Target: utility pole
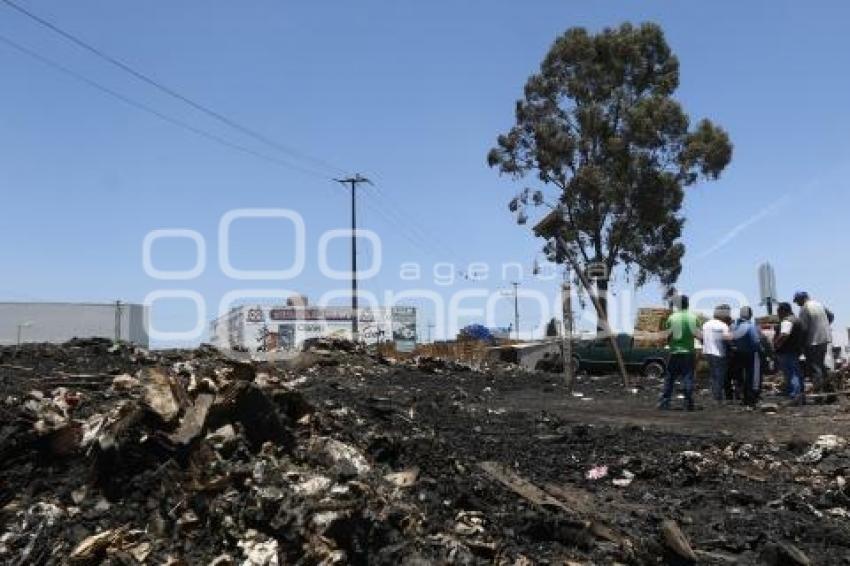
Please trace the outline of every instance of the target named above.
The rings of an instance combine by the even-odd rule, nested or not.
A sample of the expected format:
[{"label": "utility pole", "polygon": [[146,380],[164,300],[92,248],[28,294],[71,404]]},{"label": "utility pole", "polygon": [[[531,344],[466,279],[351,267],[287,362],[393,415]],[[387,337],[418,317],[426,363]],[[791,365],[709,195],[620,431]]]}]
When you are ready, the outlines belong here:
[{"label": "utility pole", "polygon": [[617,339],[606,317],[604,316],[605,312],[600,303],[597,295],[591,291],[592,287],[587,275],[570,252],[567,242],[562,234],[556,234],[555,239],[560,249],[563,250],[569,265],[580,281],[583,287],[587,290],[591,300],[598,314],[598,320],[603,326],[605,333],[608,337],[618,365],[624,387],[629,387],[629,380],[627,371]]},{"label": "utility pole", "polygon": [[[511,285],[513,285],[514,307],[514,317],[513,328],[515,332],[515,337],[518,342],[519,340],[519,325],[520,317],[519,319],[518,296],[518,286],[521,284],[518,282],[512,282]],[[503,296],[509,296],[510,292],[505,290],[504,290],[499,293]]]},{"label": "utility pole", "polygon": [[22,342],[22,332],[23,328],[28,328],[33,324],[30,320],[26,322],[20,323],[17,324],[17,335],[15,351],[15,356],[17,354]]},{"label": "utility pole", "polygon": [[432,322],[430,320],[427,324],[428,333],[427,336],[427,343],[431,343],[432,341],[432,330],[435,326],[436,325]]},{"label": "utility pole", "polygon": [[562,359],[566,384],[569,392],[572,392],[574,385],[574,373],[572,365],[572,346],[573,324],[571,301],[571,288],[568,269],[567,268],[562,286],[562,312],[564,328],[562,339]]},{"label": "utility pole", "polygon": [[520,338],[519,335],[519,320],[518,297],[518,286],[521,284],[518,282],[513,282],[512,284],[514,288],[514,294],[515,320],[516,338],[518,342]]},{"label": "utility pole", "polygon": [[120,300],[115,301],[115,321],[114,336],[115,342],[120,342],[121,340],[122,311],[122,304]]},{"label": "utility pole", "polygon": [[359,332],[358,328],[359,318],[358,308],[357,273],[356,222],[356,189],[358,184],[364,183],[373,184],[370,180],[357,173],[354,177],[350,177],[341,179],[333,179],[337,182],[343,185],[350,185],[351,189],[351,220],[352,226],[351,249],[352,279],[352,340],[356,343],[359,339]]}]

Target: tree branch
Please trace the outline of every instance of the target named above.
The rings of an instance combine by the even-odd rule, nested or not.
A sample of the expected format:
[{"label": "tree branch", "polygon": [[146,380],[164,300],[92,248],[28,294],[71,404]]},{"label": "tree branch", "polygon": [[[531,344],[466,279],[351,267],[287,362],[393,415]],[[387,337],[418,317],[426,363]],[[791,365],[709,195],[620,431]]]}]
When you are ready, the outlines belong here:
[{"label": "tree branch", "polygon": [[581,239],[581,232],[576,224],[572,207],[569,203],[567,184],[565,180],[554,180],[553,183],[560,188],[563,197],[562,202],[567,210],[567,222],[573,232],[576,235],[575,240],[577,246],[585,262],[588,263],[590,260],[583,243]]}]

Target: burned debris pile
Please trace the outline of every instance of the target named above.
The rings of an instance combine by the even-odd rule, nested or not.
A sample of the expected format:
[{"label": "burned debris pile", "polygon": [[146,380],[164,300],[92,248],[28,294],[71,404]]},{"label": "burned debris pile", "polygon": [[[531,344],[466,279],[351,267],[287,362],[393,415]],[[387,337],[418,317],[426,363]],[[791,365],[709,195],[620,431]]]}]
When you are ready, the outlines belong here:
[{"label": "burned debris pile", "polygon": [[540,562],[657,564],[662,557],[673,563],[699,563],[840,564],[850,550],[850,507],[844,478],[850,471],[850,448],[840,435],[822,435],[812,441],[745,443],[720,435],[713,438],[666,435],[636,426],[627,429],[571,422],[549,410],[522,410],[514,401],[532,392],[542,398],[569,397],[551,374],[524,374],[510,365],[482,369],[432,358],[401,361],[374,356],[354,345],[329,341],[314,343],[298,358],[284,362],[250,363],[231,359],[213,350],[151,352],[107,341],[87,340],[58,346],[34,345],[0,350],[0,562],[12,564],[337,564],[529,564]]},{"label": "burned debris pile", "polygon": [[227,359],[210,350],[156,354],[99,340],[58,347],[43,345],[3,352],[1,456],[4,462],[0,498],[6,531],[0,539],[0,559],[5,563],[161,563],[274,564],[299,560],[364,562],[372,550],[370,538],[400,539],[403,526],[378,519],[382,514],[406,517],[393,494],[394,484],[379,477],[359,449],[322,434],[322,418],[303,396],[271,375],[286,372],[258,372],[256,366]]}]

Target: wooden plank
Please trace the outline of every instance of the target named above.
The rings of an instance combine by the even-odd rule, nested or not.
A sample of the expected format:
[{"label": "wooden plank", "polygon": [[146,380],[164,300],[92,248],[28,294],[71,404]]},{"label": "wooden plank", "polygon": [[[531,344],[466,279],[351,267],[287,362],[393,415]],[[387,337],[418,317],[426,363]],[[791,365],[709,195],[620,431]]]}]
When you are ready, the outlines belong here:
[{"label": "wooden plank", "polygon": [[35,370],[35,368],[17,365],[9,364],[0,364],[0,368],[6,369],[10,369],[18,371],[26,371],[31,372]]},{"label": "wooden plank", "polygon": [[545,491],[519,475],[509,468],[497,462],[490,461],[479,462],[478,466],[492,479],[496,481],[523,498],[537,505],[557,507],[566,511],[571,511],[568,507],[560,501],[549,494]]},{"label": "wooden plank", "polygon": [[734,468],[736,469],[732,469],[732,473],[737,476],[757,482],[766,482],[768,478],[764,474],[754,473],[741,469]]},{"label": "wooden plank", "polygon": [[691,563],[696,562],[697,556],[692,548],[688,539],[681,530],[676,522],[668,519],[661,522],[661,530],[663,539],[669,549],[682,559]]},{"label": "wooden plank", "polygon": [[822,398],[827,397],[835,395],[846,395],[850,394],[850,390],[842,390],[833,392],[811,393],[805,395],[805,399]]},{"label": "wooden plank", "polygon": [[525,479],[508,467],[494,461],[486,461],[477,464],[489,477],[531,503],[544,507],[553,507],[567,512],[576,528],[585,529],[587,533],[597,539],[615,543],[621,546],[630,546],[631,542],[620,532],[596,517],[594,495],[580,488],[572,488],[547,484],[545,490]]},{"label": "wooden plank", "polygon": [[548,483],[543,487],[547,492],[570,507],[575,512],[584,516],[592,516],[595,507],[594,496],[586,490],[570,486]]}]

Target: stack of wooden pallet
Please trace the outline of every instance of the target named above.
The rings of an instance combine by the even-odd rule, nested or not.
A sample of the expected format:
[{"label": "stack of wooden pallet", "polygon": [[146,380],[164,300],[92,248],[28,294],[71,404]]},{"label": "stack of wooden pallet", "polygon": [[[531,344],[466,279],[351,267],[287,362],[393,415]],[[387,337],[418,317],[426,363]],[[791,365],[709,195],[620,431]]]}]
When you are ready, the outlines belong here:
[{"label": "stack of wooden pallet", "polygon": [[672,312],[670,309],[659,307],[643,307],[638,310],[635,326],[635,332],[658,332],[664,330],[665,322]]},{"label": "stack of wooden pallet", "polygon": [[638,310],[634,330],[635,347],[662,347],[666,342],[666,334],[663,333],[666,320],[670,315],[672,311],[669,309],[661,307],[643,307]]}]

